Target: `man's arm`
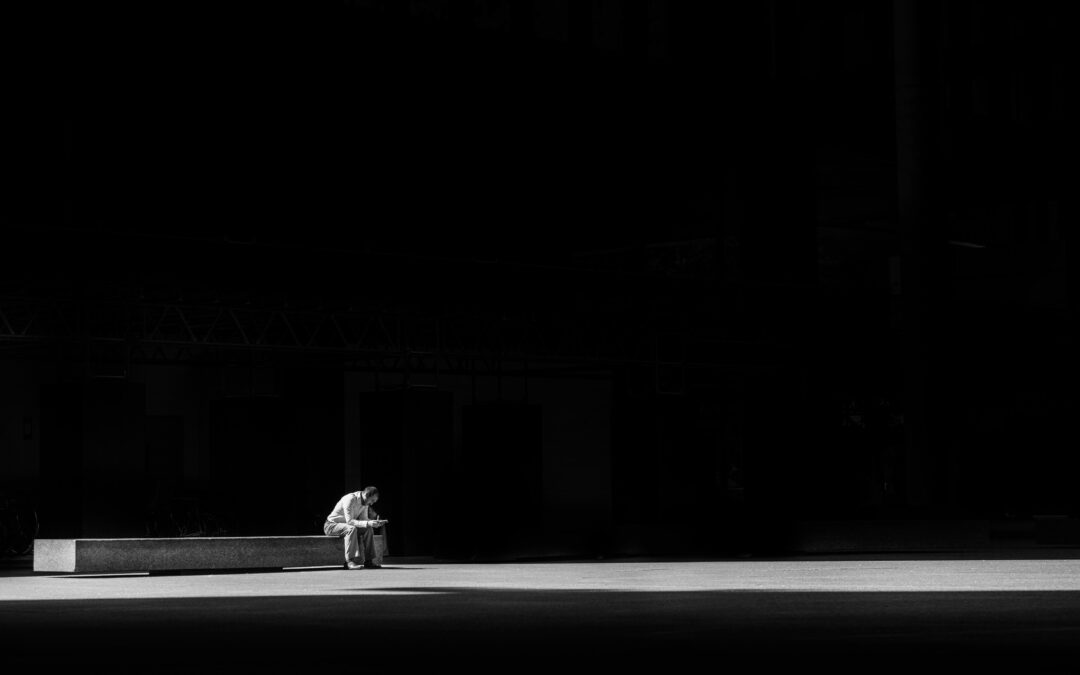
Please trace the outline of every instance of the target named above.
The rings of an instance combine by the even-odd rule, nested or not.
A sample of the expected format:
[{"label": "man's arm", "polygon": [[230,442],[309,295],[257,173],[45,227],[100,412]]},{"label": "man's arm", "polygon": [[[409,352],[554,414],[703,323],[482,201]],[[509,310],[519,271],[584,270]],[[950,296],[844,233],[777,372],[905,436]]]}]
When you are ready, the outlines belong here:
[{"label": "man's arm", "polygon": [[329,521],[338,523],[347,524],[356,527],[363,527],[362,522],[355,519],[357,513],[355,495],[350,494],[342,498],[342,499],[328,518]]},{"label": "man's arm", "polygon": [[355,495],[350,494],[346,499],[344,511],[346,515],[344,520],[348,524],[358,528],[365,528],[370,526],[370,521],[358,519],[359,512],[361,509],[359,502]]},{"label": "man's arm", "polygon": [[328,516],[328,522],[345,523],[347,519],[346,511],[343,508],[339,509],[342,505],[342,501],[340,499]]}]

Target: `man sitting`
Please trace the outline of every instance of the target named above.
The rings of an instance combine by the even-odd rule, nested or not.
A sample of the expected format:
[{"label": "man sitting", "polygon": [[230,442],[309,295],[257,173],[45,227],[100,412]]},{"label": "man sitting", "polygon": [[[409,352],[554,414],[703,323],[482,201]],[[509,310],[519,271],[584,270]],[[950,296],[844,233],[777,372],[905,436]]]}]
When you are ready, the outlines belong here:
[{"label": "man sitting", "polygon": [[360,491],[346,494],[338,502],[324,524],[324,533],[329,536],[344,537],[345,567],[352,570],[367,568],[374,569],[381,567],[381,551],[377,551],[374,542],[374,529],[385,524],[387,520],[380,520],[375,512],[369,509],[378,501],[380,491],[374,486],[369,486]]}]

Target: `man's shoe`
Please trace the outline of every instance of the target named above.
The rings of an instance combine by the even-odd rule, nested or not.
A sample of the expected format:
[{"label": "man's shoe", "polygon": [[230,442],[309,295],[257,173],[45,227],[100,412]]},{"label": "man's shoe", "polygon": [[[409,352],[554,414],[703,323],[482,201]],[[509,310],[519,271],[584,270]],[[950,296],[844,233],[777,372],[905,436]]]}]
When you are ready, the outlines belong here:
[{"label": "man's shoe", "polygon": [[382,567],[382,565],[369,561],[368,561],[363,564],[363,568],[372,569],[378,569]]},{"label": "man's shoe", "polygon": [[364,569],[366,565],[350,561],[346,563],[346,568],[350,570],[357,570]]}]

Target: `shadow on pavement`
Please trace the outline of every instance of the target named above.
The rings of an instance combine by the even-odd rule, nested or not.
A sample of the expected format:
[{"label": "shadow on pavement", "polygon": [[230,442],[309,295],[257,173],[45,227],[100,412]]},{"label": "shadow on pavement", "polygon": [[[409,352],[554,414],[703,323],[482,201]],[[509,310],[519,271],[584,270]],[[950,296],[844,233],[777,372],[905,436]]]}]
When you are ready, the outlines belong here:
[{"label": "shadow on pavement", "polygon": [[19,601],[0,601],[0,632],[4,637],[5,663],[61,669],[136,666],[155,672],[291,672],[288,663],[303,668],[375,668],[407,672],[430,668],[509,672],[528,667],[559,669],[724,668],[737,664],[788,668],[827,665],[832,672],[935,672],[947,669],[1013,666],[1024,672],[1046,672],[1063,658],[1073,663],[1080,654],[1080,592],[767,592],[747,591],[657,592],[358,587],[349,584],[333,594],[298,596]]}]

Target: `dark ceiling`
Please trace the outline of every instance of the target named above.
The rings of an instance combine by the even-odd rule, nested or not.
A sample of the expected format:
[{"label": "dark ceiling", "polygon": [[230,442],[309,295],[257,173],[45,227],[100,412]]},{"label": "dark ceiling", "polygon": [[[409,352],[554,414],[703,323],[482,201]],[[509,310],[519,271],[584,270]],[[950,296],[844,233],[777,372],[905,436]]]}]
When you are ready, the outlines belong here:
[{"label": "dark ceiling", "polygon": [[[4,292],[119,294],[134,298],[321,296],[321,304],[390,306],[426,297],[504,306],[540,297],[572,307],[582,289],[625,301],[630,276],[733,281],[734,257],[742,256],[741,273],[764,283],[790,283],[798,266],[800,283],[824,282],[873,305],[872,331],[880,329],[889,310],[890,259],[899,255],[893,13],[889,3],[718,3],[697,7],[674,3],[594,3],[591,14],[568,2],[535,2],[530,17],[515,2],[377,2],[348,2],[319,17],[264,6],[207,13],[160,5],[124,10],[87,6],[38,8],[8,24],[19,116],[7,141],[15,173],[5,211]],[[1003,282],[1015,290],[1062,266],[1052,255],[1062,225],[1065,99],[1062,14],[982,3],[957,3],[940,11],[940,60],[930,79],[942,105],[931,116],[946,133],[930,141],[940,160],[943,228],[932,235],[946,270],[975,275],[976,301],[993,303]],[[672,293],[694,308],[712,296],[680,286]],[[947,248],[952,239],[991,245],[988,250]],[[714,297],[711,312],[729,311]]]},{"label": "dark ceiling", "polygon": [[[769,39],[767,26],[734,27],[732,21],[752,12],[671,11],[664,24],[662,56],[636,58],[625,14],[614,19],[624,36],[613,50],[484,27],[478,19],[426,18],[416,7],[408,17],[367,5],[327,22],[266,12],[195,14],[160,7],[128,13],[84,7],[42,19],[39,50],[21,56],[35,71],[30,132],[23,137],[32,167],[18,220],[101,230],[231,238],[301,246],[349,247],[474,258],[553,262],[574,252],[716,235],[716,223],[695,208],[733,162],[724,150],[733,136],[769,134],[769,129],[747,125],[757,80],[768,79],[768,45],[740,51],[750,42]],[[828,31],[811,33],[819,45],[794,36],[813,62],[785,65],[812,85],[790,119],[846,159],[887,166],[892,154],[888,28],[881,11],[859,13],[864,36],[836,55]],[[888,215],[889,183],[874,187],[880,201],[869,209]],[[811,16],[799,21],[812,27],[823,20]]]}]

